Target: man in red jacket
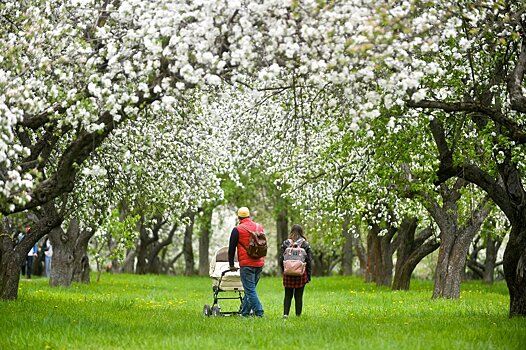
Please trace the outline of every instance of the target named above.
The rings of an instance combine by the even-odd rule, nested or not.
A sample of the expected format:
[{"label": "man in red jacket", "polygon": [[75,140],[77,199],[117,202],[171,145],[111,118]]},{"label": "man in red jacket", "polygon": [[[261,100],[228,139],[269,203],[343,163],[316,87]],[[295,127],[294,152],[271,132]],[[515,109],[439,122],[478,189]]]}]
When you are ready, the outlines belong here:
[{"label": "man in red jacket", "polygon": [[239,266],[240,264],[240,276],[245,295],[243,301],[241,311],[241,315],[245,317],[249,316],[251,312],[258,317],[263,317],[264,311],[261,303],[258,297],[256,290],[264,264],[264,257],[258,258],[253,258],[248,255],[245,247],[249,245],[250,237],[248,230],[255,232],[260,232],[264,229],[261,225],[254,222],[250,219],[250,214],[249,209],[245,207],[240,207],[237,212],[239,223],[232,231],[230,236],[228,253],[229,257],[230,270],[235,271],[234,262],[235,253],[237,248]]}]

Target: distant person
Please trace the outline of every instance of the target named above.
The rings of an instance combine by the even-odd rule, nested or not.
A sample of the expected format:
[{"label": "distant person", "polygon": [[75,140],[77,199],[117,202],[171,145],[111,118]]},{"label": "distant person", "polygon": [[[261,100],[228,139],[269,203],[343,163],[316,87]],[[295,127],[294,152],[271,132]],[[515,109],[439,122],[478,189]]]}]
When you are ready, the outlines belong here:
[{"label": "distant person", "polygon": [[50,241],[49,238],[47,238],[44,245],[45,263],[45,271],[46,277],[50,278],[51,276],[51,266],[53,253],[53,249]]},{"label": "distant person", "polygon": [[[38,252],[38,248],[36,242],[32,248],[31,248],[26,257],[26,265],[27,279],[31,279],[33,263],[34,257],[36,257]],[[30,227],[26,227],[26,235],[30,233]]]},{"label": "distant person", "polygon": [[307,283],[311,281],[312,267],[312,255],[310,246],[305,237],[303,229],[300,225],[295,224],[292,227],[287,240],[282,243],[281,249],[281,253],[279,262],[282,272],[284,272],[284,256],[285,252],[291,245],[295,244],[299,247],[303,248],[306,254],[305,257],[305,269],[303,274],[299,276],[294,276],[283,274],[283,285],[285,289],[284,304],[284,319],[288,318],[293,297],[295,301],[295,312],[296,316],[300,316],[302,313],[304,288]]},{"label": "distant person", "polygon": [[237,248],[238,262],[239,260],[241,282],[243,286],[245,295],[242,303],[241,312],[241,316],[247,317],[252,313],[258,317],[264,317],[264,311],[256,290],[264,264],[264,257],[254,258],[248,255],[247,250],[250,240],[251,235],[248,231],[257,232],[262,232],[263,228],[261,224],[256,223],[250,219],[250,210],[246,207],[240,207],[237,213],[239,225],[233,228],[230,236],[228,253],[230,270],[234,271],[238,269],[234,266],[234,258]]}]

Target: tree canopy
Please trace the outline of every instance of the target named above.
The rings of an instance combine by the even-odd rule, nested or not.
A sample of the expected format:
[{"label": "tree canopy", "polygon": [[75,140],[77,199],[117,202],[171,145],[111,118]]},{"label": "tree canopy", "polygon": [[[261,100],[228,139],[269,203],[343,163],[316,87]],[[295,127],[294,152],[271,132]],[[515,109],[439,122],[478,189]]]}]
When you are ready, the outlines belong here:
[{"label": "tree canopy", "polygon": [[[523,184],[526,105],[524,77],[526,67],[525,4],[504,0],[452,1],[390,1],[360,0],[344,1],[104,0],[25,0],[0,3],[0,73],[0,211],[7,220],[17,213],[40,210],[44,206],[70,203],[72,192],[79,209],[125,199],[132,206],[145,204],[177,217],[188,209],[225,198],[221,180],[227,178],[241,186],[241,178],[255,170],[271,178],[278,194],[301,212],[320,216],[327,212],[340,220],[348,214],[400,219],[407,212],[420,214],[428,199],[439,200],[438,189],[460,178],[477,186],[466,199],[480,199],[480,189],[504,212],[512,227],[504,265],[511,298],[510,314],[526,314],[525,279],[521,278],[526,256],[526,192]],[[58,219],[41,225],[36,238],[42,237]]]}]

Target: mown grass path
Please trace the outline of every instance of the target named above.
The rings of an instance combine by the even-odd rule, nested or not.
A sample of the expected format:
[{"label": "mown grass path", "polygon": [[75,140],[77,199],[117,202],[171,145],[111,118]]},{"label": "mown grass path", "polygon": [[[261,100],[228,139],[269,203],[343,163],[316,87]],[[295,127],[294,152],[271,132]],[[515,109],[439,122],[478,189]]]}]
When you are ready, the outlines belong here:
[{"label": "mown grass path", "polygon": [[[430,300],[433,285],[431,281],[413,281],[410,292],[396,292],[364,283],[360,278],[348,277],[316,278],[306,287],[304,313],[301,318],[292,317],[285,321],[281,318],[283,293],[280,278],[265,277],[260,281],[259,293],[267,316],[263,319],[244,319],[237,317],[202,317],[203,304],[212,304],[211,279],[202,277],[111,275],[102,275],[101,282],[88,285],[74,285],[69,289],[48,287],[46,279],[21,280],[19,300],[12,302],[0,302],[0,349],[250,349],[495,349],[526,349],[526,318],[508,319],[508,294],[505,284],[500,282],[492,286],[485,286],[477,282],[463,283],[460,300]],[[222,309],[237,309],[239,302],[225,301]]]}]

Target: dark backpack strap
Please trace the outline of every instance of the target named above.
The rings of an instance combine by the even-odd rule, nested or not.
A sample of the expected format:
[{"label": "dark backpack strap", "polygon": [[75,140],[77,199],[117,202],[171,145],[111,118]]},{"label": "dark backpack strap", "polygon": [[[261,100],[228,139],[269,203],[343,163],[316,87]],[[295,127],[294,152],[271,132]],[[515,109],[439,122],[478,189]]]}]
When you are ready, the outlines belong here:
[{"label": "dark backpack strap", "polygon": [[[256,232],[251,231],[247,226],[243,225],[240,224],[239,226],[243,228],[252,236],[257,236],[257,226],[258,224],[256,222]],[[246,246],[239,240],[238,239],[238,243],[248,252],[247,246]],[[250,240],[249,241],[250,243]]]},{"label": "dark backpack strap", "polygon": [[292,243],[298,247],[302,247],[302,246],[305,241],[305,239],[303,238],[299,238],[296,242]]},{"label": "dark backpack strap", "polygon": [[256,227],[256,228],[255,232],[250,230],[247,226],[239,224],[241,225],[238,226],[242,227],[249,232],[249,233],[257,236],[258,233],[263,233],[263,231],[261,232],[257,232],[259,231],[258,229],[258,225],[260,224],[255,223]]}]

